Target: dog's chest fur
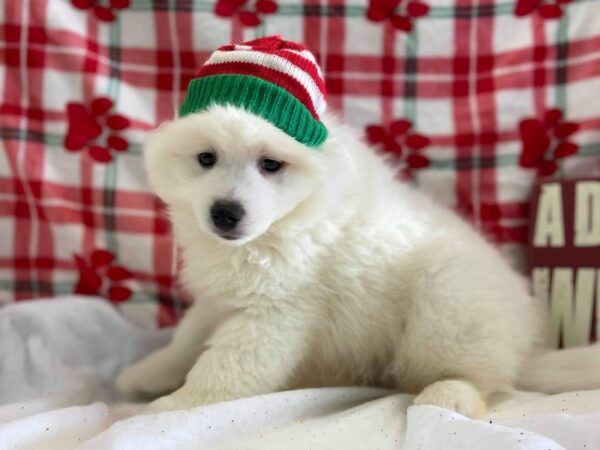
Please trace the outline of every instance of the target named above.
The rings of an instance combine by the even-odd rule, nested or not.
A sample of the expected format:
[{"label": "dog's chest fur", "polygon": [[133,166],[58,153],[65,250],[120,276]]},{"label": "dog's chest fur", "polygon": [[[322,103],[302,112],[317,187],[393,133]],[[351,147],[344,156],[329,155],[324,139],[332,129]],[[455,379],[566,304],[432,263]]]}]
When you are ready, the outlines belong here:
[{"label": "dog's chest fur", "polygon": [[205,241],[185,240],[186,234],[179,231],[178,236],[184,250],[184,282],[196,296],[207,296],[237,309],[253,310],[260,314],[283,310],[291,318],[297,312],[311,315],[309,339],[306,346],[306,355],[289,387],[362,384],[393,385],[388,375],[388,368],[393,359],[408,314],[402,310],[407,308],[411,297],[412,281],[418,268],[410,254],[414,249],[408,242],[412,238],[395,233],[382,240],[387,228],[357,221],[351,228],[341,228],[330,222],[321,222],[318,228],[284,240],[274,235],[265,240],[269,246],[260,243],[239,248],[234,247],[212,246]]}]

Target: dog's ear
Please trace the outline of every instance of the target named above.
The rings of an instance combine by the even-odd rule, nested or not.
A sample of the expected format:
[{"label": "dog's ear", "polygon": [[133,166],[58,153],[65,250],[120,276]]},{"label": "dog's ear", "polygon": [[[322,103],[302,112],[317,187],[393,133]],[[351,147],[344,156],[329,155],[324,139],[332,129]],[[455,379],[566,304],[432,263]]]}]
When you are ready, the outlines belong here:
[{"label": "dog's ear", "polygon": [[160,129],[165,127],[169,125],[178,119],[172,119],[174,120],[166,121],[165,121],[161,123],[156,127],[154,131],[160,130]]},{"label": "dog's ear", "polygon": [[146,134],[142,147],[142,151],[145,152],[148,147],[148,144],[164,129],[174,122],[176,119],[169,121],[165,121],[161,123],[156,127],[152,130]]},{"label": "dog's ear", "polygon": [[165,155],[167,150],[166,146],[168,140],[167,136],[169,127],[175,121],[167,121],[162,123],[156,128],[147,134],[142,145],[142,156],[145,168],[146,176],[150,189],[162,198],[164,194],[162,191],[165,185],[168,184],[169,171],[164,169],[168,167],[165,163]]},{"label": "dog's ear", "polygon": [[149,153],[159,150],[155,147],[159,147],[165,143],[159,143],[163,134],[169,126],[175,122],[174,120],[163,122],[151,131],[147,133],[142,143],[142,155],[146,161]]}]

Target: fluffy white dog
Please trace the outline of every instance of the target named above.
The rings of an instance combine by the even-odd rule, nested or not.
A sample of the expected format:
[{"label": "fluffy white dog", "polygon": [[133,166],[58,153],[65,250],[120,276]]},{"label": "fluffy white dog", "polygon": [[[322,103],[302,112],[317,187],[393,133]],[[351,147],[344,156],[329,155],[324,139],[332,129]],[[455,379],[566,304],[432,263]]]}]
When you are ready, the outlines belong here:
[{"label": "fluffy white dog", "polygon": [[196,300],[179,326],[170,344],[126,370],[116,382],[124,393],[153,395],[172,392],[150,404],[149,411],[176,409],[307,386],[356,385],[386,386],[417,394],[414,403],[438,405],[474,417],[484,412],[486,396],[515,387],[551,392],[570,389],[600,387],[600,364],[598,348],[546,352],[544,345],[546,333],[545,307],[530,295],[525,281],[511,270],[499,253],[463,220],[410,187],[394,180],[393,172],[351,132],[326,115],[329,138],[317,151],[307,148],[264,119],[232,106],[215,106],[169,123],[156,130],[145,150],[146,165],[154,190],[169,207],[177,241],[184,254],[183,282]]}]

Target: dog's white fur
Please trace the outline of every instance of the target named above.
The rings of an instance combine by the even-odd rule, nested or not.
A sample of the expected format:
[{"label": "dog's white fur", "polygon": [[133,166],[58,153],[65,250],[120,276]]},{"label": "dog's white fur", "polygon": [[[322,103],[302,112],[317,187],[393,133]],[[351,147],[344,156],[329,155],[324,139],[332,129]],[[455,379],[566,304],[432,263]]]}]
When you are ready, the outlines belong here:
[{"label": "dog's white fur", "polygon": [[[217,107],[170,122],[157,130],[144,150],[151,185],[169,207],[177,241],[184,253],[183,282],[196,300],[179,326],[170,345],[129,368],[116,381],[121,392],[153,395],[176,391],[151,403],[149,411],[177,409],[299,387],[366,384],[391,387],[417,394],[415,404],[436,404],[474,417],[482,413],[487,395],[512,388],[527,366],[530,386],[551,392],[561,382],[550,375],[540,387],[531,379],[553,367],[526,365],[542,353],[545,340],[546,318],[543,306],[529,295],[525,281],[511,270],[498,252],[466,223],[419,192],[394,180],[394,174],[378,157],[332,117],[325,118],[331,136],[318,150],[307,148],[261,118],[233,107]],[[233,242],[221,238],[212,228],[209,210],[215,200],[232,199],[241,202],[247,212],[240,226],[242,236]],[[262,173],[257,162],[264,157],[287,162],[285,169],[275,174]],[[212,169],[202,168],[196,161],[198,152],[214,149],[219,159]],[[594,363],[595,376],[587,376],[600,385],[600,364]]]}]

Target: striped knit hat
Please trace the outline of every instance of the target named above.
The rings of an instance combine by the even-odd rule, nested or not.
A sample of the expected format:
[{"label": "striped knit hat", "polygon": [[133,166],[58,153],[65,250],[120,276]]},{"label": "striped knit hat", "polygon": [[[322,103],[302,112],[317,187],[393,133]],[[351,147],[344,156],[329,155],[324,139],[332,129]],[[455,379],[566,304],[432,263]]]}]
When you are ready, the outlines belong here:
[{"label": "striped knit hat", "polygon": [[238,106],[265,119],[298,141],[310,147],[317,147],[327,139],[327,130],[320,119],[326,107],[325,88],[321,72],[313,55],[302,45],[282,40],[280,36],[270,36],[236,45],[223,46],[213,53],[189,85],[184,103],[180,107],[180,117],[204,110],[215,104],[222,105],[226,104]]}]

